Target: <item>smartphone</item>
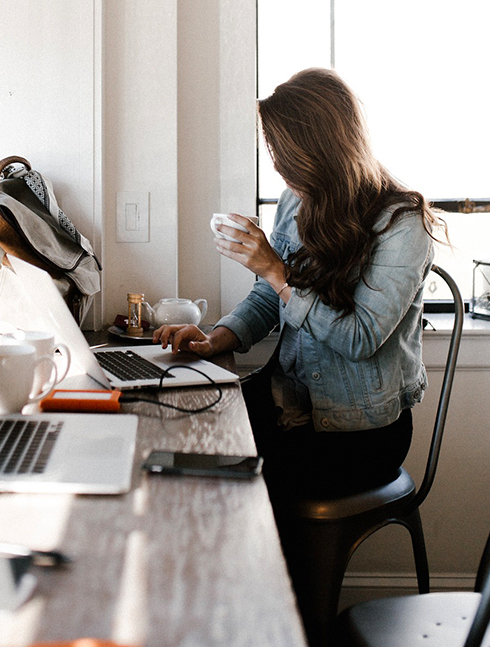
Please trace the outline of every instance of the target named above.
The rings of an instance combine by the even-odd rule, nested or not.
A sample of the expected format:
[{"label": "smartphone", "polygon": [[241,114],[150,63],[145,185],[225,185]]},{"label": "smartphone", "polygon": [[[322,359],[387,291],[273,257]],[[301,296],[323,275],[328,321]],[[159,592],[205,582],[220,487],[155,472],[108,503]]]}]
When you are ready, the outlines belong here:
[{"label": "smartphone", "polygon": [[234,456],[215,454],[203,454],[172,452],[153,450],[143,464],[142,469],[150,473],[158,474],[191,475],[247,479],[255,477],[261,473],[263,460],[260,456]]}]

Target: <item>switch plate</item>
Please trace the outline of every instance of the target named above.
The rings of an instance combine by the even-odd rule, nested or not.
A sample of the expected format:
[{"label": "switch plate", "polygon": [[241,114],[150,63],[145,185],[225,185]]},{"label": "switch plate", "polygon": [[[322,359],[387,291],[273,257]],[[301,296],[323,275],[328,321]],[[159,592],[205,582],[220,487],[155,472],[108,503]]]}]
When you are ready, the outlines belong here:
[{"label": "switch plate", "polygon": [[116,242],[149,242],[149,193],[145,192],[117,192]]}]

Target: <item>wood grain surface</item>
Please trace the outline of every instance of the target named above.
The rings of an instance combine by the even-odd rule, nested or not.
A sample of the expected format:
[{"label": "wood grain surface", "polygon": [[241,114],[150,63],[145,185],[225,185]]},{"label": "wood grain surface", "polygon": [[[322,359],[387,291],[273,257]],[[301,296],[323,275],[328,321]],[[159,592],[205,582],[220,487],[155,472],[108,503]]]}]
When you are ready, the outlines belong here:
[{"label": "wood grain surface", "polygon": [[[35,548],[59,548],[76,558],[73,564],[63,569],[31,569],[39,580],[33,597],[15,612],[0,612],[0,647],[24,647],[35,641],[71,640],[85,636],[111,639],[126,645],[144,645],[150,647],[195,647],[218,646],[282,647],[306,645],[263,477],[248,482],[196,477],[145,475],[139,466],[152,449],[249,454],[256,452],[239,384],[223,386],[223,400],[208,412],[189,415],[147,403],[125,404],[121,415],[131,412],[140,415],[131,492],[120,496],[20,495],[0,494],[0,541],[17,541]],[[216,397],[212,387],[165,390],[159,397],[162,402],[196,408]]]}]

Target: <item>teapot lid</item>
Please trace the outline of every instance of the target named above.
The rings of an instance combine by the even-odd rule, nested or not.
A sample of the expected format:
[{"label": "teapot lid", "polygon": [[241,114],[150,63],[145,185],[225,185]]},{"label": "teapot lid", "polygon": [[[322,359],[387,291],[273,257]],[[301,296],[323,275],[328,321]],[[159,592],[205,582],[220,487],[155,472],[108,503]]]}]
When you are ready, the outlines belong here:
[{"label": "teapot lid", "polygon": [[166,303],[188,303],[191,301],[188,299],[173,297],[169,297],[171,298],[163,298],[159,300],[159,303],[163,302]]}]

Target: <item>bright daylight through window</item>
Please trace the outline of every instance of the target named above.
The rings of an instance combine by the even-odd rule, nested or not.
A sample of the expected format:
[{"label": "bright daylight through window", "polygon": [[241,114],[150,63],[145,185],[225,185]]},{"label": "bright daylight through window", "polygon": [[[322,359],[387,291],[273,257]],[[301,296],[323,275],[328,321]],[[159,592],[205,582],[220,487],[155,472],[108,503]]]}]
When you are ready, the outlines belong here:
[{"label": "bright daylight through window", "polygon": [[[490,259],[490,211],[490,162],[490,120],[488,114],[490,99],[488,28],[490,21],[490,3],[479,0],[303,0],[258,0],[258,97],[266,97],[279,84],[296,72],[307,67],[333,67],[351,86],[363,103],[376,157],[404,184],[423,193],[432,202],[444,201],[451,212],[444,215],[453,249],[438,246],[436,259],[457,281],[465,299],[471,298],[473,259]],[[260,142],[258,187],[261,220],[265,229],[270,232],[277,199],[285,185],[274,170]],[[430,281],[426,296],[429,300],[449,298],[442,285]]]}]

